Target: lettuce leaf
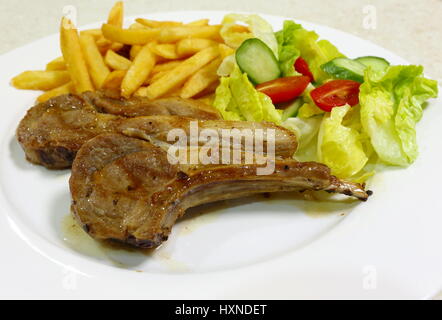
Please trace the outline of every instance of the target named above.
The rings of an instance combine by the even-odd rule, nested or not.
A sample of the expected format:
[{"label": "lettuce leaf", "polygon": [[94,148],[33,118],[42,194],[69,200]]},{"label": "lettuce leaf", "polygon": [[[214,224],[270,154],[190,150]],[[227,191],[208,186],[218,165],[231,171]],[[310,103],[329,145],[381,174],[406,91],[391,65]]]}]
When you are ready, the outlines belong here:
[{"label": "lettuce leaf", "polygon": [[406,166],[414,162],[418,155],[415,125],[421,119],[423,111],[422,105],[427,99],[436,97],[438,92],[437,81],[427,79],[422,76],[423,66],[392,66],[383,74],[378,74],[368,67],[364,76],[364,82],[360,88],[361,120],[364,129],[370,138],[371,143],[380,159],[386,164],[402,166]]},{"label": "lettuce leaf", "polygon": [[310,69],[314,76],[316,82],[322,83],[331,77],[321,69],[320,66],[335,58],[345,56],[332,44],[326,40],[319,40],[318,42],[319,36],[313,31],[309,31],[305,29],[300,25],[292,21],[288,20],[284,22],[283,29],[275,34],[278,41],[280,58],[280,66],[284,76],[296,75],[297,74],[293,67],[294,63],[299,56],[306,60]]},{"label": "lettuce leaf", "polygon": [[281,113],[277,110],[268,96],[262,93],[257,91],[246,75],[241,72],[236,65],[230,77],[225,77],[221,78],[221,82],[216,91],[214,106],[221,114],[225,120],[267,121],[273,122],[277,124],[281,123]]},{"label": "lettuce leaf", "polygon": [[[278,58],[278,45],[272,26],[265,20],[261,17],[255,14],[246,15],[242,14],[229,14],[224,16],[220,33],[226,44],[231,47],[237,49],[242,43],[242,42],[250,38],[257,38],[263,41],[274,53],[276,58]],[[248,25],[250,32],[239,32],[235,29],[235,25],[238,22],[242,22]]]},{"label": "lettuce leaf", "polygon": [[348,105],[333,108],[331,112],[325,115],[322,121],[318,137],[318,148],[317,152],[319,161],[329,166],[333,174],[341,178],[348,178],[353,176],[363,169],[369,158],[366,153],[362,142],[363,138],[361,132],[357,130],[357,124],[358,120],[357,116],[358,112],[354,112],[355,117],[349,121],[350,126],[346,126],[344,117],[350,114],[351,107]]},{"label": "lettuce leaf", "polygon": [[294,64],[300,55],[300,50],[296,46],[294,35],[295,35],[294,31],[297,29],[302,28],[302,26],[291,21],[288,20],[284,22],[283,29],[275,33],[276,38],[278,43],[278,47],[279,59],[280,68],[284,77],[291,76],[299,75],[299,73],[295,71]]}]

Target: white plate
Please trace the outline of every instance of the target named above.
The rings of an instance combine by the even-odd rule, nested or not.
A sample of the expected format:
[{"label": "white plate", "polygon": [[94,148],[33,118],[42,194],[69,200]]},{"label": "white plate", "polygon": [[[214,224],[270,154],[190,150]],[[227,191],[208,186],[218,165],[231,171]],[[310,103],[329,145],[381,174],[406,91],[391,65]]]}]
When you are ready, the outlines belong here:
[{"label": "white plate", "polygon": [[[115,298],[429,298],[440,289],[442,282],[442,231],[442,205],[438,198],[442,158],[440,128],[442,113],[439,102],[431,101],[419,126],[418,136],[421,154],[416,163],[406,170],[392,170],[378,175],[373,183],[374,196],[366,203],[340,204],[307,202],[290,198],[294,195],[234,201],[227,205],[207,207],[194,212],[176,226],[169,240],[159,249],[149,254],[106,248],[97,244],[77,231],[67,228],[70,198],[67,182],[70,171],[51,171],[27,163],[14,135],[15,128],[38,93],[16,90],[8,85],[10,78],[24,70],[42,69],[45,62],[59,55],[58,36],[54,35],[15,50],[0,57],[0,91],[2,96],[0,178],[0,241],[2,245],[2,263],[0,269],[0,297]],[[375,55],[384,57],[395,64],[407,64],[401,58],[369,42],[330,28],[302,22],[305,27],[317,31],[322,37],[330,40],[343,52],[350,56]],[[224,12],[175,12],[145,16],[154,19],[189,21],[207,17],[218,23]],[[282,27],[283,17],[263,16],[278,30]]]}]

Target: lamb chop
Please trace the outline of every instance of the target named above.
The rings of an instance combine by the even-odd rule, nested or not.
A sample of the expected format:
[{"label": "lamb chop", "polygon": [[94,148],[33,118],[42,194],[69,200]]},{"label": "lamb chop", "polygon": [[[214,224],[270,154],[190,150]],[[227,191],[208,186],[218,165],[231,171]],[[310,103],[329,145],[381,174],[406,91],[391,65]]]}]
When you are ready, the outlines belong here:
[{"label": "lamb chop", "polygon": [[268,175],[256,175],[257,165],[197,165],[171,164],[168,160],[166,151],[148,141],[115,133],[100,135],[83,144],[73,163],[70,181],[70,189],[72,197],[72,213],[88,233],[96,239],[110,239],[120,241],[137,247],[150,248],[158,246],[167,239],[176,220],[182,216],[188,208],[216,201],[243,197],[258,193],[303,190],[323,190],[352,196],[364,201],[368,198],[369,194],[361,185],[340,180],[331,174],[327,166],[313,162],[300,163],[290,159],[275,159],[275,173]]},{"label": "lamb chop", "polygon": [[214,108],[194,100],[175,98],[167,98],[152,101],[144,98],[123,99],[111,92],[88,92],[78,95],[71,94],[59,96],[32,107],[21,121],[16,132],[17,138],[24,150],[29,161],[33,163],[42,165],[50,169],[64,169],[70,167],[77,151],[84,142],[99,134],[109,132],[115,132],[120,122],[128,117],[159,115],[173,115],[190,117],[198,119],[220,119],[219,114]]}]

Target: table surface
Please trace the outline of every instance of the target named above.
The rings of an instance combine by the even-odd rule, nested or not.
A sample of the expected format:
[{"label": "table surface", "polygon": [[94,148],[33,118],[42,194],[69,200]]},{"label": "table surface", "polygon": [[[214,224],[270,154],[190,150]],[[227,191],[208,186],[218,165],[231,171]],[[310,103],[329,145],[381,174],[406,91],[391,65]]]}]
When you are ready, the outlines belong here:
[{"label": "table surface", "polygon": [[[125,2],[125,16],[166,11],[191,10],[207,10],[246,11],[286,16],[332,27],[358,36],[371,41],[401,56],[414,64],[423,64],[428,75],[442,82],[442,0],[308,0],[225,0],[221,1],[207,0],[184,1],[180,0],[131,0]],[[116,0],[1,0],[0,25],[2,36],[0,43],[0,54],[4,53],[40,38],[57,32],[64,7],[70,5],[75,7],[77,14],[77,22],[79,26],[98,21],[105,21],[108,11]],[[442,299],[442,294],[436,298]]]}]

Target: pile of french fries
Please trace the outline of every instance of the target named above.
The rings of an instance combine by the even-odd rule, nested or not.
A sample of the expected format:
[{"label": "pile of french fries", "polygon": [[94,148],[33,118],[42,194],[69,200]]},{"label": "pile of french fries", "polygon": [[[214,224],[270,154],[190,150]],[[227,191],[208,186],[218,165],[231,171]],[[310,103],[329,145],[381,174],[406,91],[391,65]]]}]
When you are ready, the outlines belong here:
[{"label": "pile of french fries", "polygon": [[48,63],[44,71],[26,71],[13,78],[11,82],[13,86],[20,89],[41,90],[46,91],[37,98],[40,103],[62,94],[106,89],[119,90],[122,97],[143,96],[151,99],[174,96],[201,99],[210,104],[213,100],[214,92],[219,82],[217,70],[223,59],[227,56],[233,54],[234,50],[226,45],[220,35],[220,25],[209,25],[209,20],[205,19],[187,23],[171,21],[157,21],[140,18],[126,29],[123,28],[123,2],[117,2],[110,11],[107,22],[99,29],[90,29],[79,32],[69,19],[63,17],[60,28],[60,43],[62,55]]}]

